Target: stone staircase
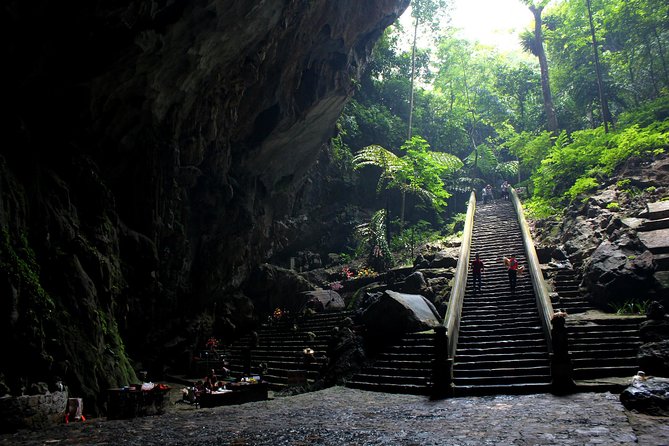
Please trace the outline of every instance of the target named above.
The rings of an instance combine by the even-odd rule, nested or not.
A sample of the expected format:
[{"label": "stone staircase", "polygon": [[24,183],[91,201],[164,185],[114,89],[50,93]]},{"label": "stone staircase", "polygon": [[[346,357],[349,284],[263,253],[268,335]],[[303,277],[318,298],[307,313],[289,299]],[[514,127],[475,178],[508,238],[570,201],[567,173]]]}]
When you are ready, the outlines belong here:
[{"label": "stone staircase", "polygon": [[[263,324],[257,332],[257,342],[255,336],[250,334],[243,337],[231,345],[226,353],[232,376],[260,375],[275,390],[279,390],[289,385],[302,385],[312,383],[320,377],[320,367],[327,361],[328,347],[336,328],[348,323],[344,319],[352,316],[352,312],[342,311],[299,316],[297,319],[290,318],[270,323]],[[303,349],[312,348],[319,363],[305,364]],[[261,364],[266,365],[266,371],[262,371]]]},{"label": "stone staircase", "polygon": [[580,290],[578,277],[576,273],[573,269],[560,269],[551,275],[551,284],[554,292],[551,297],[551,302],[555,310],[561,310],[566,312],[570,315],[578,314],[595,309],[594,307],[583,298]]},{"label": "stone staircase", "polygon": [[365,368],[346,383],[348,387],[390,393],[399,393],[425,395],[429,394],[432,366],[432,362],[435,357],[434,352],[435,336],[433,332],[405,334],[399,341],[393,343],[382,350],[371,365]]},{"label": "stone staircase", "polygon": [[[578,385],[590,387],[597,387],[596,381],[611,378],[631,378],[639,370],[637,356],[638,349],[641,344],[639,336],[639,325],[646,317],[602,315],[604,317],[596,317],[582,318],[568,317],[566,325],[569,337],[569,348],[572,358],[573,376]],[[624,386],[630,382],[620,383]],[[601,385],[608,386],[603,381]]]},{"label": "stone staircase", "polygon": [[646,212],[641,213],[640,218],[636,219],[632,218],[623,220],[623,222],[629,226],[637,229],[637,233],[640,240],[649,251],[653,254],[653,258],[657,268],[654,275],[656,280],[660,283],[664,284],[663,289],[665,296],[669,294],[669,201],[660,201],[662,202],[648,203]]},{"label": "stone staircase", "polygon": [[531,282],[527,273],[519,275],[515,294],[510,293],[506,268],[503,263],[503,257],[515,254],[521,266],[527,264],[520,231],[514,209],[510,201],[498,201],[494,203],[477,205],[474,221],[471,258],[478,253],[485,265],[482,290],[475,293],[470,279],[465,292],[456,354],[453,371],[456,395],[545,392],[550,390],[551,377],[547,344],[541,324]]},{"label": "stone staircase", "polygon": [[579,287],[579,279],[574,269],[567,268],[549,272],[550,279],[549,283],[553,290],[552,297],[553,307],[567,312],[566,326],[569,340],[569,350],[571,355],[574,379],[581,390],[620,390],[629,384],[629,380],[638,370],[637,352],[640,345],[639,324],[646,318],[635,316],[620,316],[596,310],[584,297]]}]

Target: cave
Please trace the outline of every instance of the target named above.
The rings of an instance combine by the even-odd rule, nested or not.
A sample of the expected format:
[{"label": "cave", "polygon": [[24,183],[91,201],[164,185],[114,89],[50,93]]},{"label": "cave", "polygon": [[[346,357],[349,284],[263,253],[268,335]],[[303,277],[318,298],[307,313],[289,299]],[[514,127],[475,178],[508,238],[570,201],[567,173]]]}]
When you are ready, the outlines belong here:
[{"label": "cave", "polygon": [[104,389],[136,381],[139,368],[159,378],[170,362],[210,336],[214,328],[227,336],[238,336],[258,322],[253,300],[241,291],[253,270],[268,259],[281,257],[306,231],[284,230],[319,206],[314,167],[353,88],[352,84],[366,64],[375,41],[406,8],[409,0],[260,2],[208,0],[62,4],[55,2],[30,3],[11,1],[2,8],[7,73],[3,98],[5,142],[0,153],[0,193],[2,321],[2,362],[0,369],[1,393],[20,394],[34,383],[64,381],[71,393],[83,398],[88,414],[102,413]]}]

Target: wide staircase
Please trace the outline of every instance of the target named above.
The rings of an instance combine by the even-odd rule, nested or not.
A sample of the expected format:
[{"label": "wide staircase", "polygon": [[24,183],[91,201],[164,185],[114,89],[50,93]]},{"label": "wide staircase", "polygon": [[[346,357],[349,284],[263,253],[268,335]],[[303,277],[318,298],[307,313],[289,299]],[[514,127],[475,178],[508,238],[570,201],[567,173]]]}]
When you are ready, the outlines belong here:
[{"label": "wide staircase", "polygon": [[456,355],[454,359],[453,374],[456,395],[475,395],[499,393],[525,393],[549,391],[551,381],[549,356],[546,338],[542,327],[529,274],[519,274],[515,294],[510,291],[507,272],[502,259],[514,254],[522,267],[527,265],[521,234],[514,208],[510,202],[498,200],[494,203],[478,205],[475,212],[472,241],[471,259],[478,253],[485,266],[482,291],[475,291],[470,278],[465,291]]},{"label": "wide staircase", "polygon": [[578,277],[572,269],[565,269],[557,272],[551,279],[551,284],[554,291],[552,301],[553,307],[567,312],[566,326],[569,340],[569,350],[571,355],[574,379],[579,387],[585,390],[617,390],[628,385],[629,378],[639,370],[637,355],[638,349],[641,344],[639,333],[639,324],[647,318],[640,316],[618,316],[595,310],[593,306],[585,300],[579,288]]},{"label": "wide staircase", "polygon": [[435,336],[432,332],[406,334],[396,342],[392,342],[382,350],[371,364],[347,382],[348,387],[381,392],[425,395],[429,393],[432,368],[432,362],[435,357],[434,351]]},{"label": "wide staircase", "polygon": [[[334,327],[342,327],[352,322],[344,319],[351,317],[352,313],[348,311],[320,313],[308,315],[302,315],[296,318],[289,317],[263,324],[256,332],[257,336],[252,334],[246,335],[231,345],[227,351],[227,358],[232,376],[258,375],[275,390],[280,390],[289,385],[309,385],[319,378],[322,366],[327,362],[328,346],[336,331]],[[305,361],[304,349],[311,348],[316,361],[309,363]]]}]

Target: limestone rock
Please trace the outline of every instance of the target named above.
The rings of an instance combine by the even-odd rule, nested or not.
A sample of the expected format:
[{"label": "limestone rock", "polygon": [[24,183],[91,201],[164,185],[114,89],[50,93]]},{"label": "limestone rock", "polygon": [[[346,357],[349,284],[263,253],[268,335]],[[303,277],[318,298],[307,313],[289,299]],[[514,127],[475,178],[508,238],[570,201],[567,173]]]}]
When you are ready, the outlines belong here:
[{"label": "limestone rock", "polygon": [[263,313],[269,314],[276,308],[280,308],[294,312],[300,310],[305,302],[305,297],[299,293],[306,291],[312,291],[316,288],[295,271],[268,264],[261,264],[254,272],[251,280],[245,291],[248,296],[258,303],[257,311]]},{"label": "limestone rock", "polygon": [[624,302],[631,299],[642,299],[652,286],[652,277],[654,270],[653,256],[649,251],[638,249],[636,245],[626,237],[622,237],[614,242],[606,240],[599,245],[593,253],[585,269],[584,283],[591,291],[593,301],[603,307],[607,307],[610,302]]},{"label": "limestone rock", "polygon": [[334,290],[315,290],[313,291],[308,291],[301,293],[304,298],[304,302],[308,307],[313,309],[318,312],[340,311],[345,309],[345,303],[342,297]]},{"label": "limestone rock", "polygon": [[656,375],[660,376],[669,377],[669,339],[656,342],[652,342],[644,344],[639,348],[638,356],[639,364],[642,370],[652,375]]},{"label": "limestone rock", "polygon": [[[334,130],[335,123],[369,57],[375,42],[409,4],[409,0],[357,0],[292,2],[222,0],[150,2],[27,4],[18,0],[7,1],[6,30],[32,29],[29,40],[20,33],[8,33],[6,57],[13,69],[6,71],[8,89],[2,103],[13,111],[0,154],[0,224],[9,231],[9,245],[33,254],[32,282],[47,294],[31,293],[28,287],[2,280],[0,290],[22,305],[7,309],[3,317],[25,322],[2,331],[5,346],[0,355],[6,358],[17,343],[26,346],[25,356],[1,364],[11,386],[36,370],[48,375],[52,360],[68,371],[62,378],[89,402],[104,394],[105,388],[125,384],[135,376],[126,353],[138,358],[152,354],[185,326],[213,308],[224,309],[228,326],[248,324],[248,308],[271,306],[273,297],[259,296],[258,302],[233,298],[257,265],[281,253],[310,227],[321,224],[310,198],[324,196],[310,174]],[[42,307],[46,314],[51,299],[57,299],[58,322],[33,311]],[[95,414],[104,402],[86,405]],[[286,288],[309,289],[295,281]],[[70,321],[82,322],[72,329]]]},{"label": "limestone rock", "polygon": [[430,262],[430,268],[453,268],[457,266],[459,255],[459,248],[450,248],[452,249],[440,251],[434,254],[434,258]]},{"label": "limestone rock", "polygon": [[369,332],[384,333],[390,336],[427,330],[440,325],[442,321],[434,305],[421,295],[411,294],[403,294],[388,290],[374,303],[363,312],[361,320],[367,327]]},{"label": "limestone rock", "polygon": [[669,415],[669,379],[663,378],[650,377],[644,380],[637,380],[622,392],[620,398],[624,406],[629,410],[635,410],[647,414],[664,416]]},{"label": "limestone rock", "polygon": [[666,252],[669,248],[669,228],[668,228],[651,231],[643,232],[639,232],[638,236],[640,240],[647,249],[653,252]]}]

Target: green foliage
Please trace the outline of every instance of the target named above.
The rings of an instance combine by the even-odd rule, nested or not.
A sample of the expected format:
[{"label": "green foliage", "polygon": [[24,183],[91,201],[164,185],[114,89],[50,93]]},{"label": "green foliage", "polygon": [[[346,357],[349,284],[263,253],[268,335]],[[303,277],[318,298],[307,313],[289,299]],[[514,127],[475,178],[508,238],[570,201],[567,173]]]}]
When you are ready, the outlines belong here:
[{"label": "green foliage", "polygon": [[420,246],[431,241],[437,240],[442,237],[440,232],[432,228],[429,222],[422,220],[403,230],[392,238],[390,246],[392,251],[398,259],[400,264],[410,264],[417,254]]},{"label": "green foliage", "polygon": [[446,153],[433,152],[429,151],[429,144],[421,136],[414,136],[400,148],[407,153],[402,159],[404,161],[398,171],[397,182],[400,188],[420,197],[438,211],[442,210],[446,205],[446,201],[451,195],[444,187],[443,176],[452,173],[462,167],[462,163],[458,158]]},{"label": "green foliage", "polygon": [[631,184],[631,180],[627,178],[625,178],[616,182],[616,186],[620,189],[624,190],[628,188]]},{"label": "green foliage", "polygon": [[451,196],[444,188],[442,177],[451,174],[462,167],[462,162],[452,155],[441,152],[433,152],[429,150],[429,144],[421,136],[414,136],[400,148],[407,154],[401,158],[392,152],[377,145],[368,146],[360,150],[353,159],[356,170],[368,166],[373,166],[380,169],[380,174],[377,186],[377,192],[387,189],[395,189],[418,196],[437,210],[441,210],[446,204],[446,199]]},{"label": "green foliage", "polygon": [[560,207],[556,200],[551,200],[536,196],[525,202],[524,205],[527,216],[532,219],[543,219],[557,216],[560,211]]},{"label": "green foliage", "polygon": [[366,255],[368,265],[373,269],[380,272],[386,270],[392,266],[392,258],[387,239],[387,212],[384,210],[379,210],[373,214],[369,222],[357,226],[355,234],[358,241],[358,254]]},{"label": "green foliage", "polygon": [[642,315],[646,314],[648,308],[652,302],[652,300],[639,301],[631,299],[621,303],[610,303],[609,306],[617,315]]},{"label": "green foliage", "polygon": [[[645,127],[635,123],[626,128],[620,128],[614,132],[605,133],[603,128],[576,131],[569,135],[565,132],[561,133],[549,150],[532,177],[535,194],[546,200],[556,199],[567,199],[572,200],[578,195],[594,190],[602,180],[608,178],[625,162],[632,157],[648,159],[666,151],[669,146],[669,119],[658,122],[654,122]],[[618,183],[619,188],[635,192],[627,187],[628,182]],[[545,139],[540,135],[536,138],[542,140],[540,144],[545,144]],[[530,163],[534,160],[531,156],[527,156]]]},{"label": "green foliage", "polygon": [[617,202],[612,202],[608,204],[607,204],[606,208],[613,211],[619,211],[620,209],[620,204]]},{"label": "green foliage", "polygon": [[451,217],[450,221],[445,228],[445,232],[447,235],[451,235],[455,234],[460,231],[464,228],[464,223],[466,219],[466,213],[457,213]]},{"label": "green foliage", "polygon": [[664,152],[669,145],[669,120],[662,123],[654,123],[647,127],[641,128],[636,124],[612,135],[610,142],[610,146],[604,149],[601,155],[599,162],[605,174],[608,175],[612,174],[616,168],[626,160],[632,157],[647,157],[657,155]]},{"label": "green foliage", "polygon": [[595,178],[587,177],[581,177],[576,180],[574,184],[565,194],[570,197],[571,200],[573,200],[578,196],[596,190],[599,186],[599,182]]},{"label": "green foliage", "polygon": [[26,235],[22,234],[17,241],[12,242],[9,232],[6,228],[3,228],[0,243],[0,270],[9,275],[9,280],[23,291],[26,297],[30,297],[36,306],[35,310],[40,311],[38,317],[47,317],[54,307],[54,303],[48,293],[43,289],[40,279],[40,269],[36,259],[34,251],[30,247]]}]

